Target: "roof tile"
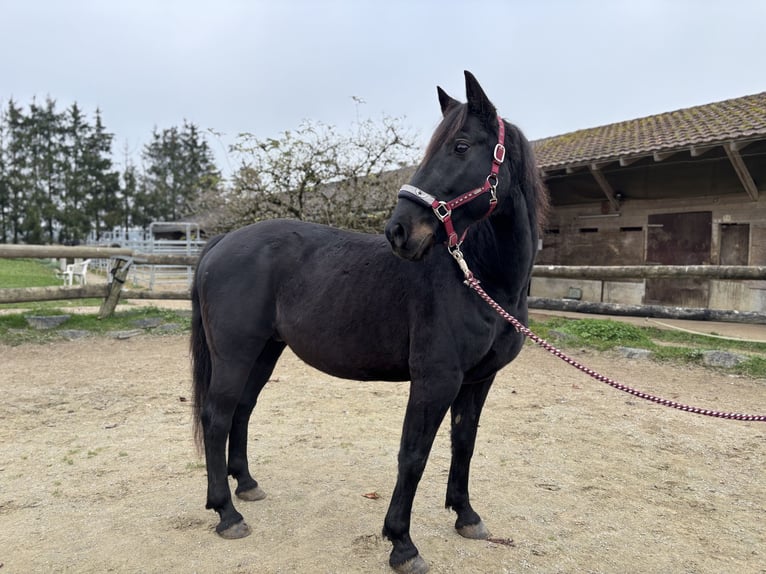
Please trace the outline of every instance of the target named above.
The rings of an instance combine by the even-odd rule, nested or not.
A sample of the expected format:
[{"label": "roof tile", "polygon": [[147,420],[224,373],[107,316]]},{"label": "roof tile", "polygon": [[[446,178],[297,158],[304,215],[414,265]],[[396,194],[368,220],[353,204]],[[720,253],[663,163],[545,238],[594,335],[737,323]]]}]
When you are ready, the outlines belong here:
[{"label": "roof tile", "polygon": [[532,142],[539,167],[544,170],[639,155],[647,155],[656,151],[688,148],[695,145],[718,143],[752,137],[766,136],[766,91],[761,93],[723,101],[577,131],[538,140]]}]

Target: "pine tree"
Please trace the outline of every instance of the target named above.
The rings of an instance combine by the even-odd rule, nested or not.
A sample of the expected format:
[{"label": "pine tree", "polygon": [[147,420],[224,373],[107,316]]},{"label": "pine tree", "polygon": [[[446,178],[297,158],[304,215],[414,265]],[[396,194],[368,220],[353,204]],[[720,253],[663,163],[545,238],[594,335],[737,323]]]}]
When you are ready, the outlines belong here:
[{"label": "pine tree", "polygon": [[119,175],[113,168],[111,157],[111,149],[113,134],[106,132],[101,119],[101,112],[97,109],[95,113],[95,123],[85,139],[83,147],[83,170],[88,192],[86,196],[86,203],[85,210],[88,216],[91,227],[99,238],[102,232],[119,224],[122,218],[119,194]]},{"label": "pine tree", "polygon": [[33,243],[53,242],[57,225],[57,214],[63,192],[63,183],[61,175],[63,162],[63,144],[62,115],[56,111],[56,103],[52,98],[47,98],[44,105],[37,105],[33,100],[26,121],[31,154],[29,164],[31,183],[30,194],[24,225],[26,242]]},{"label": "pine tree", "polygon": [[30,187],[28,168],[30,149],[28,134],[26,128],[26,119],[22,108],[18,106],[14,100],[9,99],[5,115],[6,130],[5,149],[5,185],[7,196],[7,203],[4,207],[4,224],[5,228],[4,239],[16,243],[21,242],[24,217],[28,204],[27,191]]},{"label": "pine tree", "polygon": [[10,191],[7,172],[8,168],[7,157],[7,127],[6,116],[7,112],[3,109],[0,109],[0,243],[6,243],[8,236],[8,227],[7,220],[10,202]]},{"label": "pine tree", "polygon": [[77,243],[86,237],[90,229],[90,223],[86,209],[88,201],[89,187],[87,171],[86,145],[91,135],[92,129],[80,108],[75,101],[67,110],[64,130],[66,139],[66,161],[63,169],[66,189],[59,214],[61,226],[59,241],[63,243]]},{"label": "pine tree", "polygon": [[191,213],[202,195],[219,187],[221,179],[220,173],[215,165],[212,152],[196,125],[185,121],[182,129],[174,127],[159,131],[155,128],[151,142],[145,146],[142,157],[146,167],[139,188],[139,194],[143,207],[142,217],[145,226],[150,221],[164,220],[175,221]]}]

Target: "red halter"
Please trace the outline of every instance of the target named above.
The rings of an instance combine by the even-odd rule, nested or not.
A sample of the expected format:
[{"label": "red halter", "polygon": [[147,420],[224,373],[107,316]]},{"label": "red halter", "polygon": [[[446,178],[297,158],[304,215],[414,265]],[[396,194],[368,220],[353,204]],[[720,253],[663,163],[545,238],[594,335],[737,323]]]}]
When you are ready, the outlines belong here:
[{"label": "red halter", "polygon": [[494,149],[491,170],[482,187],[476,188],[461,195],[456,198],[446,202],[437,199],[428,193],[414,186],[407,184],[403,185],[399,192],[397,197],[415,200],[431,207],[438,219],[443,222],[448,236],[448,247],[451,251],[460,246],[467,232],[467,228],[459,238],[454,228],[451,215],[453,209],[471,201],[488,192],[490,193],[489,208],[484,218],[489,217],[495,208],[497,203],[496,191],[499,169],[505,158],[506,152],[504,144],[505,138],[505,125],[503,120],[498,114],[498,142]]}]

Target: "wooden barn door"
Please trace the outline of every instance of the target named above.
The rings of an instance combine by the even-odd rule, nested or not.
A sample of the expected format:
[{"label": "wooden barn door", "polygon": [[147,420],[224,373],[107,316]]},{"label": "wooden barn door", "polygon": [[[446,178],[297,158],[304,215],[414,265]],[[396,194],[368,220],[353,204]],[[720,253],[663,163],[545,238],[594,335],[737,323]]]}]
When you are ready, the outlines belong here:
[{"label": "wooden barn door", "polygon": [[720,265],[748,265],[749,257],[749,250],[750,228],[749,224],[721,224],[720,229]]},{"label": "wooden barn door", "polygon": [[[711,249],[712,211],[700,212],[649,215],[648,220],[646,263],[666,265],[695,265],[710,264]],[[707,307],[709,298],[709,280],[696,278],[647,278],[644,300],[646,304],[652,304],[688,307]]]}]

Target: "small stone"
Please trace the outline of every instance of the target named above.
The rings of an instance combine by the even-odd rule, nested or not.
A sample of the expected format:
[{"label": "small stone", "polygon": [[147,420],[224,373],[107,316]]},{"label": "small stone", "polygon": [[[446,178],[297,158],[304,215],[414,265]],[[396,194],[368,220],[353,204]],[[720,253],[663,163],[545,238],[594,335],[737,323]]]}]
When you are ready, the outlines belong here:
[{"label": "small stone", "polygon": [[156,317],[150,317],[132,321],[132,325],[136,327],[143,328],[151,328],[159,326],[163,321],[163,319]]},{"label": "small stone", "polygon": [[73,340],[82,338],[87,337],[90,333],[86,330],[67,329],[65,330],[61,330],[60,333],[63,337],[69,340]]},{"label": "small stone", "polygon": [[57,327],[70,318],[70,315],[39,316],[26,316],[25,319],[30,326],[36,329],[49,329]]},{"label": "small stone", "polygon": [[121,340],[126,339],[142,334],[144,330],[136,329],[135,330],[119,331],[115,331],[109,332],[109,336],[113,338]]},{"label": "small stone", "polygon": [[619,354],[624,357],[630,359],[649,359],[652,355],[652,351],[645,349],[626,347],[617,347],[616,349]]},{"label": "small stone", "polygon": [[708,366],[728,368],[732,368],[743,362],[747,361],[749,357],[729,352],[717,350],[705,351],[702,354],[704,364]]}]

